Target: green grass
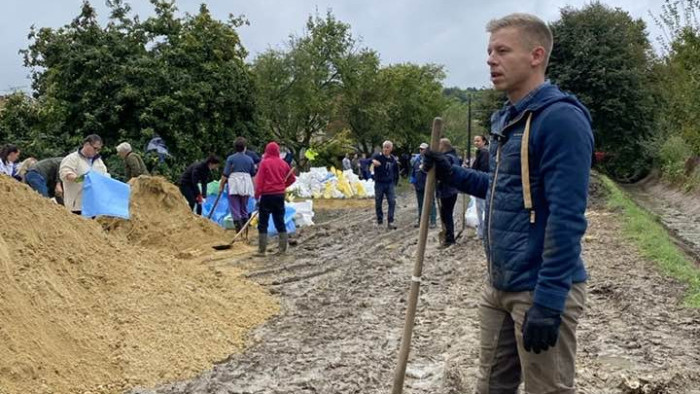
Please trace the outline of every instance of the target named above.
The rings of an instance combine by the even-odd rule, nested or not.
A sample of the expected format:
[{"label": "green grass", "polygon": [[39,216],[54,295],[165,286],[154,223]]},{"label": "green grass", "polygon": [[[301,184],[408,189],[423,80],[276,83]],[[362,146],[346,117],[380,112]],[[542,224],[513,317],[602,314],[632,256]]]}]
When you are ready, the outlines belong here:
[{"label": "green grass", "polygon": [[700,308],[700,270],[681,250],[676,247],[665,229],[655,220],[653,216],[635,203],[609,178],[602,176],[603,181],[609,192],[608,203],[611,208],[621,210],[624,218],[623,231],[625,236],[635,242],[643,256],[657,263],[662,272],[688,284],[688,288],[684,302],[688,306],[695,308]]}]

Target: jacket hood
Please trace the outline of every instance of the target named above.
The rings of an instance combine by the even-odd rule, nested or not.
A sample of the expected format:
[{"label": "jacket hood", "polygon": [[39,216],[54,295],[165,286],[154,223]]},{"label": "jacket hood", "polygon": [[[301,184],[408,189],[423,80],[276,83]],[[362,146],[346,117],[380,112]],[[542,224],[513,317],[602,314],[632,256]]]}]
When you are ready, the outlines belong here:
[{"label": "jacket hood", "polygon": [[280,153],[280,149],[279,145],[275,142],[274,141],[267,144],[265,150],[265,156],[270,157],[279,157]]},{"label": "jacket hood", "polygon": [[[548,82],[545,82],[515,104],[506,103],[505,107],[495,113],[492,118],[492,123],[497,123],[499,119],[514,119],[523,112],[538,112],[555,103],[564,102],[573,105],[581,110],[590,124],[592,121],[589,111],[574,95],[562,92],[558,87]],[[503,117],[507,114],[510,116]]]}]

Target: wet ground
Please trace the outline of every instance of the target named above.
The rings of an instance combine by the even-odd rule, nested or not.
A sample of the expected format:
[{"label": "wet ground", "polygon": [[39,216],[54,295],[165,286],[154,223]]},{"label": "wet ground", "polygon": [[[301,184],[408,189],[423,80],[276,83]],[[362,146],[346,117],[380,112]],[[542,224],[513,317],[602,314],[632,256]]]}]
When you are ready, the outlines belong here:
[{"label": "wet ground", "polygon": [[[417,241],[414,197],[410,194],[399,197],[397,231],[375,227],[372,208],[358,208],[317,212],[316,226],[304,229],[298,238],[299,243],[286,257],[232,262],[249,268],[248,276],[281,297],[283,311],[254,332],[248,351],[228,358],[193,380],[133,391],[141,394],[210,393],[344,393],[389,393],[393,381]],[[589,229],[584,241],[584,255],[590,274],[587,310],[579,327],[578,392],[592,394],[617,393],[681,393],[700,394],[700,312],[682,307],[683,285],[658,274],[653,264],[640,258],[635,249],[620,237],[619,219],[599,205],[588,211]],[[478,357],[478,329],[477,301],[486,275],[484,251],[471,232],[459,239],[456,247],[437,249],[438,228],[430,232],[424,266],[424,273],[404,393],[473,393]]]}]

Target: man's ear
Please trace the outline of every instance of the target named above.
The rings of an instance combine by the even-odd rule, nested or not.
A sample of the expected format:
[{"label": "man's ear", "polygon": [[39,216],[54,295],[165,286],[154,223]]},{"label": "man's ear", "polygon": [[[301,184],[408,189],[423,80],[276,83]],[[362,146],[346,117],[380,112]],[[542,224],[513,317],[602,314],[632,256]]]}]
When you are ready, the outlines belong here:
[{"label": "man's ear", "polygon": [[545,49],[541,46],[537,46],[532,50],[531,55],[531,66],[536,67],[537,67],[541,65],[545,62],[546,58],[546,54]]}]

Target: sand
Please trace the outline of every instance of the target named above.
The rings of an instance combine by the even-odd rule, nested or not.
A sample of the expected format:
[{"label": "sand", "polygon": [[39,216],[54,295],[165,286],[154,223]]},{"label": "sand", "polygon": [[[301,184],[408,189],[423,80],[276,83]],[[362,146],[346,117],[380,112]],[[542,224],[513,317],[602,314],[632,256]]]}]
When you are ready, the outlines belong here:
[{"label": "sand", "polygon": [[[241,271],[229,265],[173,258],[173,252],[220,236],[223,232],[182,209],[185,200],[175,198],[175,187],[160,180],[136,182],[134,190],[136,196],[154,183],[162,185],[163,193],[156,198],[137,199],[130,233],[123,237],[107,234],[98,222],[73,215],[12,179],[0,176],[0,214],[3,218],[0,234],[0,356],[0,393],[115,393],[136,385],[150,385],[189,377],[243,349],[247,332],[279,311],[279,304],[263,288],[243,278]],[[160,201],[173,216],[184,216],[154,223],[140,210]]]}]

